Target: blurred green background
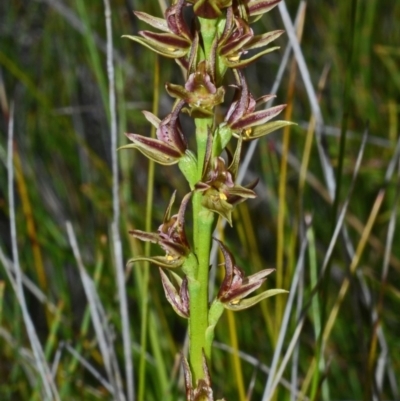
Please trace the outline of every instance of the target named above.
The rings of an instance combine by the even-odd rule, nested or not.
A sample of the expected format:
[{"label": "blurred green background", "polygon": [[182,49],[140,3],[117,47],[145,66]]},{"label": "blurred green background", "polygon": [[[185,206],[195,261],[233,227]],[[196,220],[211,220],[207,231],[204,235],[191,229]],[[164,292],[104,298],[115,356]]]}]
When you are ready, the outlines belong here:
[{"label": "blurred green background", "polygon": [[[363,133],[369,127],[369,139],[345,218],[349,238],[340,236],[321,285],[304,315],[305,321],[299,339],[297,363],[292,359],[282,376],[304,390],[308,399],[357,400],[393,400],[399,397],[396,381],[400,376],[400,236],[398,228],[399,160],[395,159],[394,175],[384,180],[399,137],[400,83],[400,1],[315,1],[307,1],[301,45],[312,84],[318,93],[324,122],[322,143],[339,183],[337,202],[330,202],[312,129],[312,112],[302,76],[290,58],[275,104],[288,103],[285,118],[298,123],[289,131],[261,139],[244,181],[260,176],[257,199],[241,206],[235,213],[234,227],[225,230],[226,242],[236,249],[237,262],[249,273],[268,267],[278,267],[283,288],[289,289],[300,250],[305,216],[312,216],[312,233],[304,261],[299,309],[307,305],[328,248],[340,209],[347,197]],[[79,273],[67,236],[65,222],[72,221],[87,272],[94,280],[115,337],[115,350],[122,370],[121,320],[116,292],[115,266],[110,243],[110,224],[112,219],[110,118],[109,114],[104,5],[101,0],[2,0],[0,6],[0,246],[5,256],[11,259],[6,159],[10,104],[14,103],[14,165],[19,259],[25,276],[47,297],[45,302],[26,289],[27,304],[50,367],[56,355],[60,355],[55,381],[64,400],[112,400],[104,386],[67,351],[65,344],[72,346],[103,375],[104,366],[90,318]],[[173,101],[164,91],[164,82],[183,83],[181,72],[174,62],[162,58],[120,36],[148,28],[133,16],[132,9],[161,16],[162,1],[111,0],[119,145],[126,143],[124,132],[150,134],[150,127],[140,110],[158,108],[161,119],[169,112]],[[271,365],[286,298],[282,297],[236,315],[225,315],[217,331],[217,340],[256,358],[254,363],[240,361],[225,350],[216,349],[212,368],[215,393],[229,400],[243,400],[243,387],[251,400],[262,400],[266,377],[259,364]],[[150,270],[150,317],[145,400],[183,400],[177,360],[185,339],[186,323],[174,313],[164,298],[156,267]],[[0,269],[0,400],[39,400],[42,389],[34,383],[35,370],[19,304],[4,267]],[[120,151],[119,156],[121,221],[124,261],[143,252],[142,245],[129,237],[128,229],[145,227],[148,161],[136,151]],[[173,189],[178,189],[179,200],[189,190],[177,169],[156,166],[154,180],[155,196],[152,208],[152,228],[157,229]],[[265,57],[246,71],[249,85],[256,97],[270,92],[289,40],[285,35],[278,40],[281,49]],[[139,357],[143,275],[140,267],[135,267],[126,277],[135,367]],[[318,350],[318,326],[324,327],[347,277],[350,283],[322,356]],[[284,28],[277,7],[254,26],[256,32]],[[281,358],[299,321],[294,309],[289,321]],[[274,399],[297,399],[280,385]],[[301,2],[290,0],[286,3],[293,20]],[[321,370],[309,371],[314,357],[319,358]],[[299,171],[302,160],[309,174],[302,178]],[[184,118],[185,133],[190,137],[192,128]],[[356,249],[357,262],[352,259],[349,243]],[[271,276],[266,285],[273,288],[276,278]],[[394,237],[390,237],[389,223],[394,224]],[[291,365],[296,367],[297,378],[293,379]],[[308,143],[306,129],[311,126]],[[347,133],[341,143],[340,132]]]}]

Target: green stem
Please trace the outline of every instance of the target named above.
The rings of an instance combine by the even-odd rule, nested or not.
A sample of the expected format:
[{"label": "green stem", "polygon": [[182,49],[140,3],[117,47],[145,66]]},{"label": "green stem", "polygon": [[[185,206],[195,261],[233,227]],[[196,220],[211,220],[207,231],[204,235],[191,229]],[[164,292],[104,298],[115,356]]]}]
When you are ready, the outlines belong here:
[{"label": "green stem", "polygon": [[206,347],[206,333],[208,326],[208,279],[211,237],[214,214],[200,205],[202,195],[199,193],[195,193],[193,203],[199,205],[196,209],[200,210],[198,214],[193,217],[197,222],[198,231],[197,234],[198,241],[195,248],[197,249],[198,268],[196,277],[189,281],[190,307],[189,332],[190,333],[189,356],[194,383],[196,383],[199,379],[204,378],[203,365],[203,350],[205,351],[207,360],[209,360],[211,356],[209,351],[209,347]]},{"label": "green stem", "polygon": [[209,19],[199,18],[201,34],[203,40],[204,54],[206,60],[208,60],[211,52],[212,45],[215,39],[217,32],[218,25],[219,19]]},{"label": "green stem", "polygon": [[[189,277],[190,310],[189,329],[190,338],[189,349],[189,356],[193,380],[194,385],[205,376],[203,369],[203,351],[207,360],[211,360],[211,352],[210,341],[207,341],[207,331],[209,324],[209,307],[208,302],[209,296],[208,291],[209,269],[211,244],[214,215],[211,211],[203,207],[201,203],[203,194],[195,191],[192,199],[193,209],[194,245],[195,254],[197,258],[197,266],[194,277]],[[212,128],[214,123],[213,117],[206,119],[195,119],[196,131],[197,155],[198,164],[197,167],[197,181],[201,180],[206,151],[207,150],[208,130]],[[213,43],[217,34],[218,24],[218,20],[205,19],[199,18],[203,48],[201,56],[206,60],[209,60]]]},{"label": "green stem", "polygon": [[[196,272],[193,278],[189,280],[190,308],[189,331],[190,335],[189,356],[194,383],[204,377],[202,361],[203,349],[206,353],[206,332],[208,325],[208,276],[212,229],[214,217],[213,213],[201,205],[202,193],[195,192],[192,199],[193,207],[194,243],[194,248],[198,263]],[[201,180],[201,176],[205,157],[208,131],[208,127],[212,125],[212,119],[196,119],[196,132],[198,163],[198,180]],[[206,357],[210,359],[210,352],[207,352]]]}]

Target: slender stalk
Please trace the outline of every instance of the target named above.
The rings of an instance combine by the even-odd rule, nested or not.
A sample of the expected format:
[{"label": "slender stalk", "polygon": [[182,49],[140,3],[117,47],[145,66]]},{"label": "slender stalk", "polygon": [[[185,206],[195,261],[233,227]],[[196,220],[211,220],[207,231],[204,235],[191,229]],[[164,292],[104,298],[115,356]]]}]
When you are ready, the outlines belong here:
[{"label": "slender stalk", "polygon": [[[211,350],[206,350],[206,339],[205,335],[208,325],[208,281],[213,214],[201,205],[202,194],[196,191],[193,196],[193,214],[194,236],[194,246],[198,261],[197,273],[194,280],[189,283],[190,307],[191,311],[190,315],[189,324],[190,341],[189,346],[189,357],[193,375],[194,383],[199,379],[203,378],[204,374],[202,364],[202,359],[203,349],[208,360],[211,356]],[[196,135],[198,158],[198,178],[200,181],[205,156],[208,130],[208,126],[213,123],[211,119],[196,119]]]},{"label": "slender stalk", "polygon": [[[194,247],[198,262],[197,273],[194,280],[189,283],[190,308],[189,331],[190,340],[189,345],[189,358],[191,366],[194,383],[204,377],[203,360],[203,350],[208,361],[211,357],[211,348],[206,346],[206,331],[208,327],[208,288],[211,242],[212,229],[214,218],[213,213],[201,205],[202,194],[198,192],[193,195],[193,207]],[[206,150],[208,131],[213,125],[213,118],[207,119],[195,119],[196,131],[197,155],[198,164],[197,169],[198,180],[201,180]],[[200,32],[203,39],[204,51],[203,57],[206,60],[210,57],[211,47],[216,34],[217,21],[199,18],[200,26]]]}]

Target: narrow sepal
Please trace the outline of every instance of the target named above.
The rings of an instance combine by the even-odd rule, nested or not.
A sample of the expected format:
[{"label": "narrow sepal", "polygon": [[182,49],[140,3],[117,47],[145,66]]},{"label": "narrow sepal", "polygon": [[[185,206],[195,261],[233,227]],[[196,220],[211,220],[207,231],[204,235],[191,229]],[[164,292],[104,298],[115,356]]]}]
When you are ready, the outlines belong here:
[{"label": "narrow sepal", "polygon": [[260,52],[253,56],[249,58],[241,60],[237,60],[232,58],[224,57],[223,58],[225,65],[230,68],[235,68],[239,69],[247,67],[249,65],[260,58],[264,55],[276,50],[280,48],[279,46],[277,47],[273,47]]},{"label": "narrow sepal", "polygon": [[171,32],[178,36],[185,38],[190,41],[191,37],[190,31],[186,24],[183,14],[183,10],[186,2],[185,0],[177,0],[176,2],[166,9],[165,16],[169,28]]},{"label": "narrow sepal", "polygon": [[222,46],[227,41],[231,34],[234,26],[233,22],[234,20],[234,16],[233,9],[232,7],[228,7],[227,9],[224,29],[221,36],[219,40],[219,45]]},{"label": "narrow sepal", "polygon": [[171,213],[174,202],[175,202],[176,194],[177,191],[175,190],[172,194],[169,202],[165,212],[164,214],[163,221],[164,223],[169,221],[171,218]]},{"label": "narrow sepal", "polygon": [[187,66],[187,76],[195,72],[197,63],[198,56],[199,36],[198,32],[196,31],[194,35],[194,36],[190,50],[188,57]]},{"label": "narrow sepal", "polygon": [[142,111],[142,112],[147,120],[148,121],[156,128],[158,128],[160,124],[161,121],[157,116],[150,112],[145,110]]},{"label": "narrow sepal", "polygon": [[238,57],[237,54],[239,50],[243,51],[243,48],[245,48],[247,43],[250,42],[253,36],[250,32],[248,34],[240,36],[240,37],[234,40],[228,42],[224,45],[220,47],[220,53],[219,51],[220,56],[225,56],[230,59],[232,57],[233,58]]},{"label": "narrow sepal", "polygon": [[253,297],[238,300],[227,303],[224,303],[225,308],[234,311],[240,311],[251,307],[263,300],[270,297],[281,294],[288,293],[288,291],[281,289],[271,289],[263,292]]},{"label": "narrow sepal", "polygon": [[140,230],[131,230],[130,229],[129,234],[138,239],[145,242],[151,242],[157,244],[159,241],[159,235],[156,233],[151,233]]},{"label": "narrow sepal", "polygon": [[286,104],[276,106],[263,110],[253,112],[245,115],[237,121],[231,124],[230,127],[234,130],[242,130],[246,129],[263,124],[267,122],[279,114],[286,106]]},{"label": "narrow sepal", "polygon": [[187,148],[187,143],[182,131],[179,118],[179,115],[185,103],[183,100],[180,100],[175,103],[171,112],[160,122],[156,131],[156,135],[158,139],[177,149],[180,153],[181,157],[184,154]]},{"label": "narrow sepal", "polygon": [[154,161],[163,165],[172,165],[178,163],[181,156],[181,153],[175,148],[158,139],[146,137],[140,135],[134,134],[125,134],[133,143],[121,147],[118,149],[123,149],[136,148],[143,154],[150,159]]},{"label": "narrow sepal", "polygon": [[266,279],[266,277],[275,271],[275,269],[265,269],[252,275],[245,278],[242,283],[240,287],[238,287],[235,291],[230,294],[228,294],[220,299],[225,302],[230,302],[238,299],[242,299],[259,288],[263,284]]},{"label": "narrow sepal", "polygon": [[269,134],[275,131],[290,125],[296,125],[296,124],[292,122],[286,121],[276,120],[278,121],[273,121],[266,124],[261,125],[245,131],[243,137],[244,140],[247,141],[251,140],[256,139]]},{"label": "narrow sepal", "polygon": [[259,106],[269,101],[274,98],[276,98],[276,95],[270,94],[266,94],[268,95],[261,96],[260,98],[256,99],[256,106]]},{"label": "narrow sepal", "polygon": [[185,384],[186,394],[186,400],[192,400],[193,391],[192,376],[190,368],[187,360],[183,354],[183,352],[181,356],[182,362],[182,366]]},{"label": "narrow sepal", "polygon": [[138,260],[147,260],[160,266],[168,268],[174,268],[182,265],[190,253],[190,248],[186,236],[184,228],[184,216],[189,200],[191,196],[191,192],[184,197],[181,203],[178,213],[172,216],[171,215],[172,206],[175,199],[175,191],[172,195],[164,216],[163,222],[159,227],[156,233],[150,233],[139,230],[131,230],[129,233],[133,236],[143,241],[149,241],[157,244],[166,252],[166,256],[146,257],[135,258]]},{"label": "narrow sepal", "polygon": [[237,83],[235,92],[232,104],[228,110],[225,120],[229,126],[233,123],[239,120],[248,110],[251,106],[252,95],[250,93],[248,89],[247,83],[243,74],[240,70],[233,70],[235,78]]},{"label": "narrow sepal", "polygon": [[233,177],[236,177],[237,176],[240,160],[242,145],[243,138],[239,137],[234,155],[231,163],[228,168],[228,169],[231,173]]},{"label": "narrow sepal", "polygon": [[[176,313],[180,316],[184,318],[189,318],[189,301],[187,289],[187,279],[181,280],[180,287],[180,291],[179,295],[175,287],[170,280],[167,274],[160,268],[159,268],[161,279],[165,294],[166,298],[173,308]],[[185,295],[182,298],[182,293]],[[175,279],[177,275],[174,274]],[[186,284],[183,283],[186,282]]]},{"label": "narrow sepal", "polygon": [[179,50],[185,50],[185,55],[189,49],[191,43],[186,39],[171,33],[157,33],[149,31],[139,31],[139,34],[144,38],[150,41],[153,43],[158,44],[162,46],[166,46],[168,51],[172,51],[173,52]]},{"label": "narrow sepal", "polygon": [[279,37],[286,31],[283,30],[276,30],[260,35],[256,35],[251,38],[246,44],[246,50],[249,50],[259,48],[267,45],[278,38]]},{"label": "narrow sepal", "polygon": [[213,137],[212,132],[210,127],[208,127],[207,130],[207,138],[206,149],[203,166],[202,177],[206,176],[208,171],[210,170],[211,166],[212,147]]},{"label": "narrow sepal", "polygon": [[244,200],[249,198],[251,199],[256,198],[256,193],[251,189],[241,186],[235,185],[234,187],[230,188],[229,192],[229,196],[233,196],[242,198]]},{"label": "narrow sepal", "polygon": [[169,255],[165,256],[157,256],[151,257],[141,256],[129,259],[126,265],[130,265],[138,261],[146,261],[165,268],[172,269],[180,267],[183,264],[184,260],[183,258],[173,258]]},{"label": "narrow sepal", "polygon": [[167,24],[166,20],[161,18],[156,17],[140,11],[135,11],[134,14],[137,18],[155,28],[165,32],[169,32],[170,31]]},{"label": "narrow sepal", "polygon": [[243,188],[249,191],[250,192],[243,192],[239,195],[240,194],[234,194],[232,193],[236,191],[231,191],[230,195],[228,199],[230,204],[234,206],[235,206],[249,198],[255,198],[256,194],[253,190],[256,186],[258,183],[259,179],[257,178],[252,182],[244,187],[240,187]]},{"label": "narrow sepal", "polygon": [[[161,55],[168,58],[180,58],[185,56],[188,52],[189,46],[181,47],[172,46],[170,42],[177,43],[175,42],[184,43],[171,34],[165,34],[167,36],[154,38],[155,32],[151,35],[145,35],[148,37],[143,37],[128,35],[124,35],[123,38],[127,38],[140,44]],[[159,35],[164,35],[162,34],[158,34]]]},{"label": "narrow sepal", "polygon": [[262,15],[268,12],[274,8],[281,0],[250,0],[247,4],[247,8],[249,16],[253,16]]},{"label": "narrow sepal", "polygon": [[270,274],[275,270],[273,269],[265,269],[247,277],[245,276],[243,271],[237,266],[234,257],[224,244],[221,241],[217,240],[224,257],[224,263],[225,275],[217,296],[217,299],[224,304],[225,308],[235,310],[239,310],[247,308],[253,305],[261,300],[285,291],[283,290],[269,290],[251,298],[245,298],[245,297],[259,288]]},{"label": "narrow sepal", "polygon": [[206,208],[226,219],[232,227],[232,213],[234,205],[247,199],[256,197],[255,192],[251,188],[247,188],[239,185],[235,185],[235,180],[240,156],[241,144],[241,138],[238,142],[238,146],[232,161],[228,169],[225,165],[225,160],[221,157],[212,157],[212,141],[213,137],[210,130],[209,131],[201,181],[197,182],[194,187],[198,192],[203,192],[202,205]]}]

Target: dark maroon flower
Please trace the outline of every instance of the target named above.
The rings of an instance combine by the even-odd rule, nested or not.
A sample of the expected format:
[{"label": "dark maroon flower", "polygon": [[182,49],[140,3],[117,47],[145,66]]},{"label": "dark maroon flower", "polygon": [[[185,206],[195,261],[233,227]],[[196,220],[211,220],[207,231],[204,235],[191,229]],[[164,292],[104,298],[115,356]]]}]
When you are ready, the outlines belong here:
[{"label": "dark maroon flower", "polygon": [[189,75],[184,87],[179,85],[166,83],[166,91],[173,97],[184,100],[189,106],[189,113],[193,118],[204,117],[208,117],[213,116],[213,108],[217,105],[223,102],[225,91],[222,86],[217,88],[213,82],[211,77],[206,68],[206,62],[202,61],[197,66],[196,70]]},{"label": "dark maroon flower", "polygon": [[202,176],[202,180],[195,185],[195,190],[203,192],[202,205],[208,209],[222,216],[232,225],[232,212],[235,205],[249,198],[255,198],[256,194],[252,189],[257,185],[257,181],[246,187],[234,184],[237,174],[240,157],[242,138],[239,139],[236,150],[229,167],[226,167],[225,160],[221,157],[211,157],[211,146],[212,136],[209,131],[209,137]]},{"label": "dark maroon flower", "polygon": [[251,22],[253,22],[257,20],[264,14],[268,12],[278,5],[281,0],[247,0],[246,2],[245,0],[247,15],[251,18]]},{"label": "dark maroon flower", "polygon": [[179,113],[184,105],[184,101],[177,102],[172,111],[161,121],[154,115],[147,111],[143,111],[146,118],[152,125],[156,127],[156,138],[145,137],[137,134],[129,133],[125,135],[134,143],[120,147],[120,149],[136,148],[147,157],[154,161],[164,165],[172,165],[179,162],[182,156],[184,156],[187,148],[187,144],[182,131],[179,119]]},{"label": "dark maroon flower", "polygon": [[275,95],[265,95],[256,100],[249,91],[244,75],[240,70],[233,70],[235,74],[237,83],[235,96],[225,118],[225,122],[230,128],[235,136],[242,136],[244,140],[251,140],[267,134],[285,126],[293,123],[285,121],[278,121],[268,122],[281,112],[286,106],[285,104],[257,111],[256,107],[270,100]]},{"label": "dark maroon flower", "polygon": [[244,68],[262,56],[279,48],[277,47],[269,48],[259,52],[249,58],[241,60],[241,56],[247,53],[251,50],[257,49],[266,46],[281,35],[285,31],[278,30],[259,35],[255,35],[248,22],[244,19],[235,15],[232,7],[229,7],[227,13],[226,22],[224,30],[221,37],[218,42],[218,53],[221,58],[223,63],[228,67],[233,68]]},{"label": "dark maroon flower", "polygon": [[186,275],[183,279],[171,270],[170,273],[178,284],[179,286],[179,293],[168,277],[168,275],[162,270],[164,269],[159,268],[160,273],[163,287],[165,292],[166,298],[173,308],[178,315],[184,318],[188,318],[190,313],[189,310],[189,303],[188,280]]},{"label": "dark maroon flower", "polygon": [[251,298],[244,299],[246,296],[255,291],[264,283],[268,275],[272,273],[275,269],[265,269],[247,277],[245,275],[242,269],[237,266],[233,256],[222,242],[216,239],[224,256],[225,262],[224,261],[225,276],[217,296],[218,301],[224,304],[225,308],[233,310],[242,310],[252,306],[263,299],[282,293],[286,293],[288,291],[275,289],[265,291],[258,295]]},{"label": "dark maroon flower", "polygon": [[169,58],[181,58],[187,55],[190,49],[192,42],[192,37],[183,16],[183,9],[185,4],[185,0],[178,0],[176,3],[168,8],[165,13],[165,19],[155,17],[143,12],[135,12],[136,16],[143,21],[166,33],[157,33],[149,31],[140,31],[138,36],[127,35],[123,36],[145,46],[159,54]]},{"label": "dark maroon flower", "polygon": [[166,253],[165,256],[146,257],[142,256],[131,259],[128,263],[132,263],[141,260],[146,260],[163,267],[168,268],[175,268],[181,266],[190,252],[190,248],[186,236],[184,228],[184,216],[188,202],[192,193],[188,193],[183,199],[179,209],[178,214],[171,216],[171,211],[175,198],[175,191],[171,198],[170,202],[164,216],[163,222],[159,227],[156,233],[150,233],[139,230],[131,230],[129,233],[133,236],[143,241],[147,241],[158,244]]}]

